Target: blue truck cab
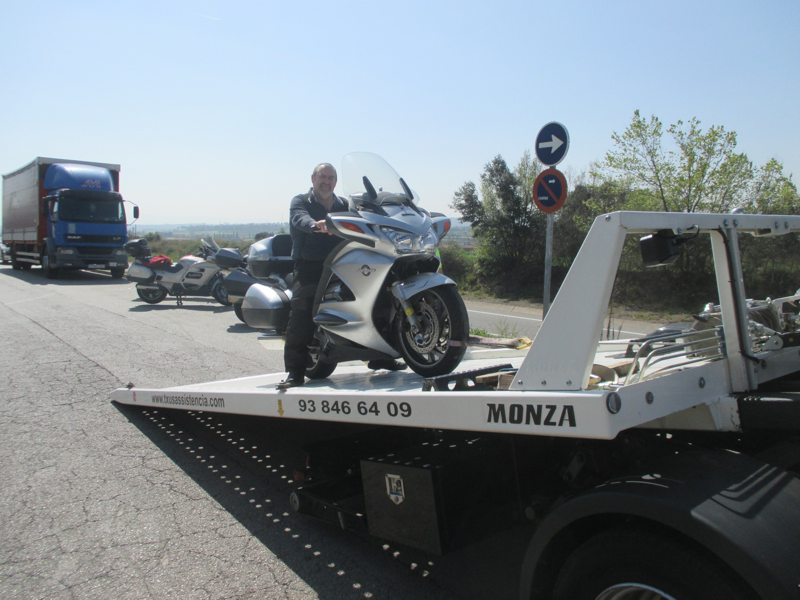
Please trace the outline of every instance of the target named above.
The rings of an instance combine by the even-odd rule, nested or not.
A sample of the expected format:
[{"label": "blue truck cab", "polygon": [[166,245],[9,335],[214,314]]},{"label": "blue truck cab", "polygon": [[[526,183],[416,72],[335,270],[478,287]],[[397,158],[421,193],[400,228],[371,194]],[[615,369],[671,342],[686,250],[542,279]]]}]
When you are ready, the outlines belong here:
[{"label": "blue truck cab", "polygon": [[[3,194],[3,235],[11,249],[12,266],[18,269],[26,269],[39,264],[45,277],[55,278],[61,270],[72,269],[108,270],[115,279],[122,278],[128,266],[128,258],[123,246],[128,240],[126,214],[123,198],[119,192],[119,165],[91,163],[59,159],[38,158],[29,165],[4,177]],[[134,206],[133,215],[135,219],[139,216],[138,206]]]}]

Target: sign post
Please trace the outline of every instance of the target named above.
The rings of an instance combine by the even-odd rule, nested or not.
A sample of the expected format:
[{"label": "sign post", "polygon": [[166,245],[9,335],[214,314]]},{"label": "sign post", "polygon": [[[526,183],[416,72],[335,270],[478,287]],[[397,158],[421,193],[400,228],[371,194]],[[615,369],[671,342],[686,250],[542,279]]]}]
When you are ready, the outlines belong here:
[{"label": "sign post", "polygon": [[535,149],[537,157],[541,163],[550,167],[541,172],[535,181],[533,189],[534,202],[540,210],[546,213],[546,234],[543,299],[543,319],[546,315],[550,306],[552,259],[552,245],[554,218],[554,213],[561,209],[566,199],[568,187],[564,175],[553,166],[563,161],[569,147],[569,135],[566,129],[562,124],[555,122],[550,122],[543,127],[537,135]]}]

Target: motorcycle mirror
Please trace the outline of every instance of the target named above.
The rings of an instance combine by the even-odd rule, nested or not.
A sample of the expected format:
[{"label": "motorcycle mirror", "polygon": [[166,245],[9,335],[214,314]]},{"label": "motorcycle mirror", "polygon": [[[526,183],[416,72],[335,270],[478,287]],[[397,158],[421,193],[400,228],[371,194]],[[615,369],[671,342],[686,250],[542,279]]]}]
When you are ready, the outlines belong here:
[{"label": "motorcycle mirror", "polygon": [[369,195],[372,200],[377,200],[378,195],[374,187],[367,177],[368,176],[363,176],[362,179],[364,185]]},{"label": "motorcycle mirror", "polygon": [[400,183],[409,199],[413,201],[414,199],[414,195],[413,193],[403,178],[400,178]]}]

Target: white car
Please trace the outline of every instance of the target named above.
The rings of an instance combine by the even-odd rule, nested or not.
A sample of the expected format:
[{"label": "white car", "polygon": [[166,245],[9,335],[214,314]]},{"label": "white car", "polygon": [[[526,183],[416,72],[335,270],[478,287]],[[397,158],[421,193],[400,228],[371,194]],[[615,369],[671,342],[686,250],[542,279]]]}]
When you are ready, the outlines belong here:
[{"label": "white car", "polygon": [[2,264],[9,264],[11,261],[11,257],[10,248],[1,242],[0,243],[0,257],[2,260]]}]

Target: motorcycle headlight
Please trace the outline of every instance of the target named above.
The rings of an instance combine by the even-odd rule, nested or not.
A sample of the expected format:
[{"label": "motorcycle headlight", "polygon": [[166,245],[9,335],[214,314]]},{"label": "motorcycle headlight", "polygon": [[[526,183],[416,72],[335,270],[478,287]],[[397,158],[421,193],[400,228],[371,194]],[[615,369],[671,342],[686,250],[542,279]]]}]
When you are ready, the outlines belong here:
[{"label": "motorcycle headlight", "polygon": [[409,254],[414,253],[433,254],[435,253],[438,241],[432,229],[423,235],[418,235],[389,228],[381,228],[382,232],[394,243],[396,254]]}]

